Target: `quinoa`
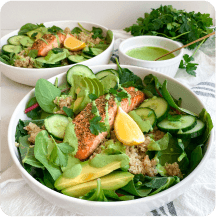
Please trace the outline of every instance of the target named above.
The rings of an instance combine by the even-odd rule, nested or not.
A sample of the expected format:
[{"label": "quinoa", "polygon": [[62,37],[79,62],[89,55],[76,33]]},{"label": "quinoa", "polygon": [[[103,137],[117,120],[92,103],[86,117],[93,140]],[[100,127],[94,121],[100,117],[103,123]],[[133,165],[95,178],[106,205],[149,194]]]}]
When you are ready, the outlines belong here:
[{"label": "quinoa", "polygon": [[28,142],[29,141],[34,144],[35,143],[35,139],[38,133],[43,130],[44,129],[42,129],[35,124],[31,122],[27,125],[27,126],[22,129],[24,129],[28,131],[28,134],[31,136],[28,138]]},{"label": "quinoa", "polygon": [[170,164],[166,163],[165,165],[165,169],[167,173],[168,176],[177,176],[181,178],[182,178],[182,174],[179,168],[179,166],[177,162],[172,163],[174,164]]},{"label": "quinoa", "polygon": [[[23,50],[18,54],[16,54],[16,59],[14,63],[14,66],[19,67],[30,68],[34,68],[34,59],[30,57],[27,55],[28,51],[24,50]],[[28,47],[28,50],[32,49],[30,48],[32,47]]]},{"label": "quinoa", "polygon": [[66,114],[63,109],[63,107],[65,107],[70,108],[72,101],[73,101],[72,96],[67,96],[66,98],[60,97],[56,97],[54,101],[54,103],[58,105],[59,106],[59,110],[53,113],[59,114],[63,114],[66,115]]},{"label": "quinoa", "polygon": [[83,33],[85,32],[81,32],[77,35],[77,39],[81,40],[83,42],[88,46],[92,46],[93,44],[96,45],[94,44],[99,44],[102,40],[99,38],[98,37],[95,39],[92,38],[93,33],[87,34]]}]

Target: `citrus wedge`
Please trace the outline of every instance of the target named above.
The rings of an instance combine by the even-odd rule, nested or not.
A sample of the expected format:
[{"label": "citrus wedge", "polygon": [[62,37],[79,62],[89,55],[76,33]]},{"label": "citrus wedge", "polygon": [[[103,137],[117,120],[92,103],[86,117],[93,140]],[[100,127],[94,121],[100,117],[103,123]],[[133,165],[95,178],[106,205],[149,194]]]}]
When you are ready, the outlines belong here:
[{"label": "citrus wedge", "polygon": [[114,124],[114,128],[115,134],[118,140],[124,144],[129,146],[138,145],[144,142],[145,141],[145,137],[143,134],[143,133],[137,124],[127,113],[123,111],[121,107],[118,107],[118,109]]},{"label": "citrus wedge", "polygon": [[83,49],[86,45],[85,43],[79,40],[74,37],[67,37],[64,42],[64,47],[72,51],[78,51]]}]

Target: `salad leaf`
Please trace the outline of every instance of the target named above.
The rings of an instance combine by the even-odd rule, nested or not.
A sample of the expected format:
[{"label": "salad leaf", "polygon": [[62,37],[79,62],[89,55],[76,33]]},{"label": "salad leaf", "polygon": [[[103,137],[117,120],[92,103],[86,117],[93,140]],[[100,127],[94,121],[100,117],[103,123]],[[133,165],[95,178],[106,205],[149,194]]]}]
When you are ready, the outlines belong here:
[{"label": "salad leaf", "polygon": [[71,33],[74,34],[78,34],[82,32],[82,31],[83,30],[78,27],[74,27],[76,28],[72,29]]},{"label": "salad leaf", "polygon": [[48,81],[45,79],[42,78],[38,80],[35,87],[35,93],[36,99],[40,106],[44,111],[49,113],[53,113],[53,110],[55,107],[56,106],[53,101],[56,97],[61,95],[61,91]]},{"label": "salad leaf", "polygon": [[54,54],[61,53],[65,50],[62,48],[53,48],[52,51]]},{"label": "salad leaf", "polygon": [[34,30],[40,27],[46,27],[42,24],[37,25],[39,24],[26,23],[28,24],[23,25],[20,29],[18,33],[18,35],[26,35],[27,32]]},{"label": "salad leaf", "polygon": [[44,166],[35,158],[34,153],[34,145],[33,147],[29,141],[28,142],[29,135],[25,135],[27,136],[20,137],[19,140],[19,149],[23,165],[24,164],[28,164],[34,167],[40,168],[44,168]]},{"label": "salad leaf", "polygon": [[157,95],[161,96],[161,90],[162,86],[158,80],[159,79],[155,76],[151,74],[150,74],[146,76],[145,77],[143,81],[145,85],[145,89],[143,90],[149,91],[154,95],[159,96]]},{"label": "salad leaf", "polygon": [[119,83],[120,83],[122,87],[128,87],[132,86],[137,88],[138,89],[143,89],[144,86],[143,85],[141,78],[134,74],[133,72],[126,68],[121,68],[117,59],[116,60],[117,65],[118,67],[118,71],[117,69],[119,76]]},{"label": "salad leaf", "polygon": [[66,49],[62,49],[62,50],[60,53],[59,50],[57,52],[55,48],[54,52],[53,50],[54,49],[50,50],[45,58],[44,58],[47,62],[48,63],[55,63],[63,59],[67,58],[70,54],[70,52]]},{"label": "salad leaf", "polygon": [[88,97],[92,100],[95,100],[99,97],[95,94],[91,93],[87,95],[89,96]]},{"label": "salad leaf", "polygon": [[184,112],[193,116],[198,116],[198,115],[186,109],[179,107],[174,101],[172,97],[168,91],[167,88],[167,80],[165,80],[162,86],[162,94],[164,98],[168,103],[170,106],[178,110],[179,111]]},{"label": "salad leaf", "polygon": [[28,56],[32,58],[36,58],[38,54],[38,50],[35,50],[33,49],[29,51]]},{"label": "salad leaf", "polygon": [[53,33],[51,34],[55,34],[59,32],[63,32],[63,30],[61,28],[54,25],[53,26],[48,28],[48,32]]},{"label": "salad leaf", "polygon": [[108,140],[108,142],[107,140],[101,148],[102,148],[102,153],[111,154],[118,154],[125,153],[126,151],[126,146],[122,144],[122,143],[118,141],[114,142],[114,140]]},{"label": "salad leaf", "polygon": [[52,139],[50,138],[47,132],[48,131],[43,130],[42,131],[38,133],[35,140],[34,153],[36,159],[42,163],[44,167],[48,170],[54,180],[56,180],[61,174],[62,173],[60,168],[61,167],[57,166],[51,162],[48,161],[47,157],[48,153],[48,149],[47,148],[49,144],[49,143],[53,143]]},{"label": "salad leaf", "polygon": [[107,129],[104,122],[100,122],[102,118],[101,116],[97,116],[93,117],[89,122],[90,122],[90,130],[92,134],[97,135],[102,132],[106,132]]},{"label": "salad leaf", "polygon": [[63,109],[63,110],[67,115],[69,117],[73,118],[74,116],[74,114],[73,109],[67,108],[69,107],[64,106]]},{"label": "salad leaf", "polygon": [[148,149],[148,151],[159,151],[167,149],[169,143],[169,139],[170,139],[169,133],[166,133],[160,140],[156,141],[155,142],[152,138],[151,140],[147,147]]},{"label": "salad leaf", "polygon": [[24,129],[23,129],[25,126],[25,124],[20,118],[19,121],[16,127],[15,140],[17,142],[19,142],[19,138],[24,136],[28,135],[27,131]]},{"label": "salad leaf", "polygon": [[[39,106],[34,109],[26,113],[27,116],[33,120],[41,119],[40,118],[42,110],[40,106]],[[35,104],[36,103],[37,103],[36,97],[34,97],[30,99],[27,103],[26,108],[28,108]]]},{"label": "salad leaf", "polygon": [[113,32],[110,30],[108,30],[106,36],[106,38],[105,39],[108,44],[110,44],[112,42],[113,38]]},{"label": "salad leaf", "polygon": [[98,38],[103,39],[104,38],[102,34],[103,34],[103,30],[101,28],[93,27],[92,27],[92,34],[93,32],[92,38],[95,39],[98,37]]},{"label": "salad leaf", "polygon": [[68,162],[68,154],[74,151],[74,148],[67,143],[56,143],[54,139],[53,140],[54,144],[55,144],[50,155],[50,162],[53,162],[55,165],[63,167],[66,167]]}]

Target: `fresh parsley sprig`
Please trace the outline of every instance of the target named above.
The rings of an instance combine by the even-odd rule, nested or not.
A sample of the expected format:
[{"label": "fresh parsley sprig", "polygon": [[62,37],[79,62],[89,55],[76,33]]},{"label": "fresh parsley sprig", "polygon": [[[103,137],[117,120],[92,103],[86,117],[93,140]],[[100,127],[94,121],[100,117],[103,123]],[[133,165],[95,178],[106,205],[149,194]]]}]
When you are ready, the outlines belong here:
[{"label": "fresh parsley sprig", "polygon": [[104,122],[100,122],[102,118],[101,116],[97,116],[93,117],[89,122],[90,122],[90,130],[92,134],[97,135],[100,133],[105,132],[107,131],[107,127],[106,127]]}]

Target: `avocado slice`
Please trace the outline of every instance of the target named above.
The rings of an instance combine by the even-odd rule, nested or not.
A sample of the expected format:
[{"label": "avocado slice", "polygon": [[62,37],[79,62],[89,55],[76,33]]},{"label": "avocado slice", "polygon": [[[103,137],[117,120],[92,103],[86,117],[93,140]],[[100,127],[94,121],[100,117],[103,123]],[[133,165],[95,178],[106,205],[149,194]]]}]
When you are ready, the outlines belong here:
[{"label": "avocado slice", "polygon": [[88,162],[88,161],[82,163],[82,172],[77,177],[73,178],[66,178],[64,177],[64,173],[55,181],[54,185],[56,189],[60,190],[83,183],[88,182],[95,179],[106,175],[119,168],[120,168],[121,164],[121,161],[115,161],[110,163],[103,167],[99,168],[90,166]]},{"label": "avocado slice", "polygon": [[73,105],[73,109],[74,113],[78,113],[79,111],[80,106],[83,100],[84,100],[84,96],[80,97],[78,97],[75,101]]},{"label": "avocado slice", "polygon": [[[128,172],[119,171],[115,171],[105,176],[101,177],[101,183],[102,189],[109,190],[116,190],[128,184],[128,182],[132,180],[134,176],[134,175]],[[85,183],[79,184],[78,185],[63,189],[62,192],[64,194],[69,196],[76,197],[82,196],[89,192],[91,190],[96,188],[97,186],[97,180],[93,180]]]},{"label": "avocado slice", "polygon": [[99,93],[100,93],[98,85],[96,81],[96,79],[91,79],[91,81],[94,87],[95,92],[95,96],[96,94],[99,98]]},{"label": "avocado slice", "polygon": [[99,89],[99,95],[98,96],[104,95],[104,87],[102,83],[100,83],[102,82],[97,79],[94,80],[98,83],[97,84]]},{"label": "avocado slice", "polygon": [[132,111],[131,111],[128,113],[130,117],[134,120],[142,131],[143,132],[150,132],[148,131],[152,129],[152,126],[149,120],[144,120],[146,121],[142,120],[142,119],[134,110]]},{"label": "avocado slice", "polygon": [[48,34],[49,33],[46,27],[39,27],[39,28],[32,30],[26,33],[29,37],[33,37],[31,36],[35,33],[37,33],[36,37],[35,35],[36,39],[37,39],[41,38],[44,34]]},{"label": "avocado slice", "polygon": [[85,77],[83,78],[87,85],[89,90],[89,93],[91,93],[95,94],[95,88],[93,82],[92,84],[92,79]]}]

